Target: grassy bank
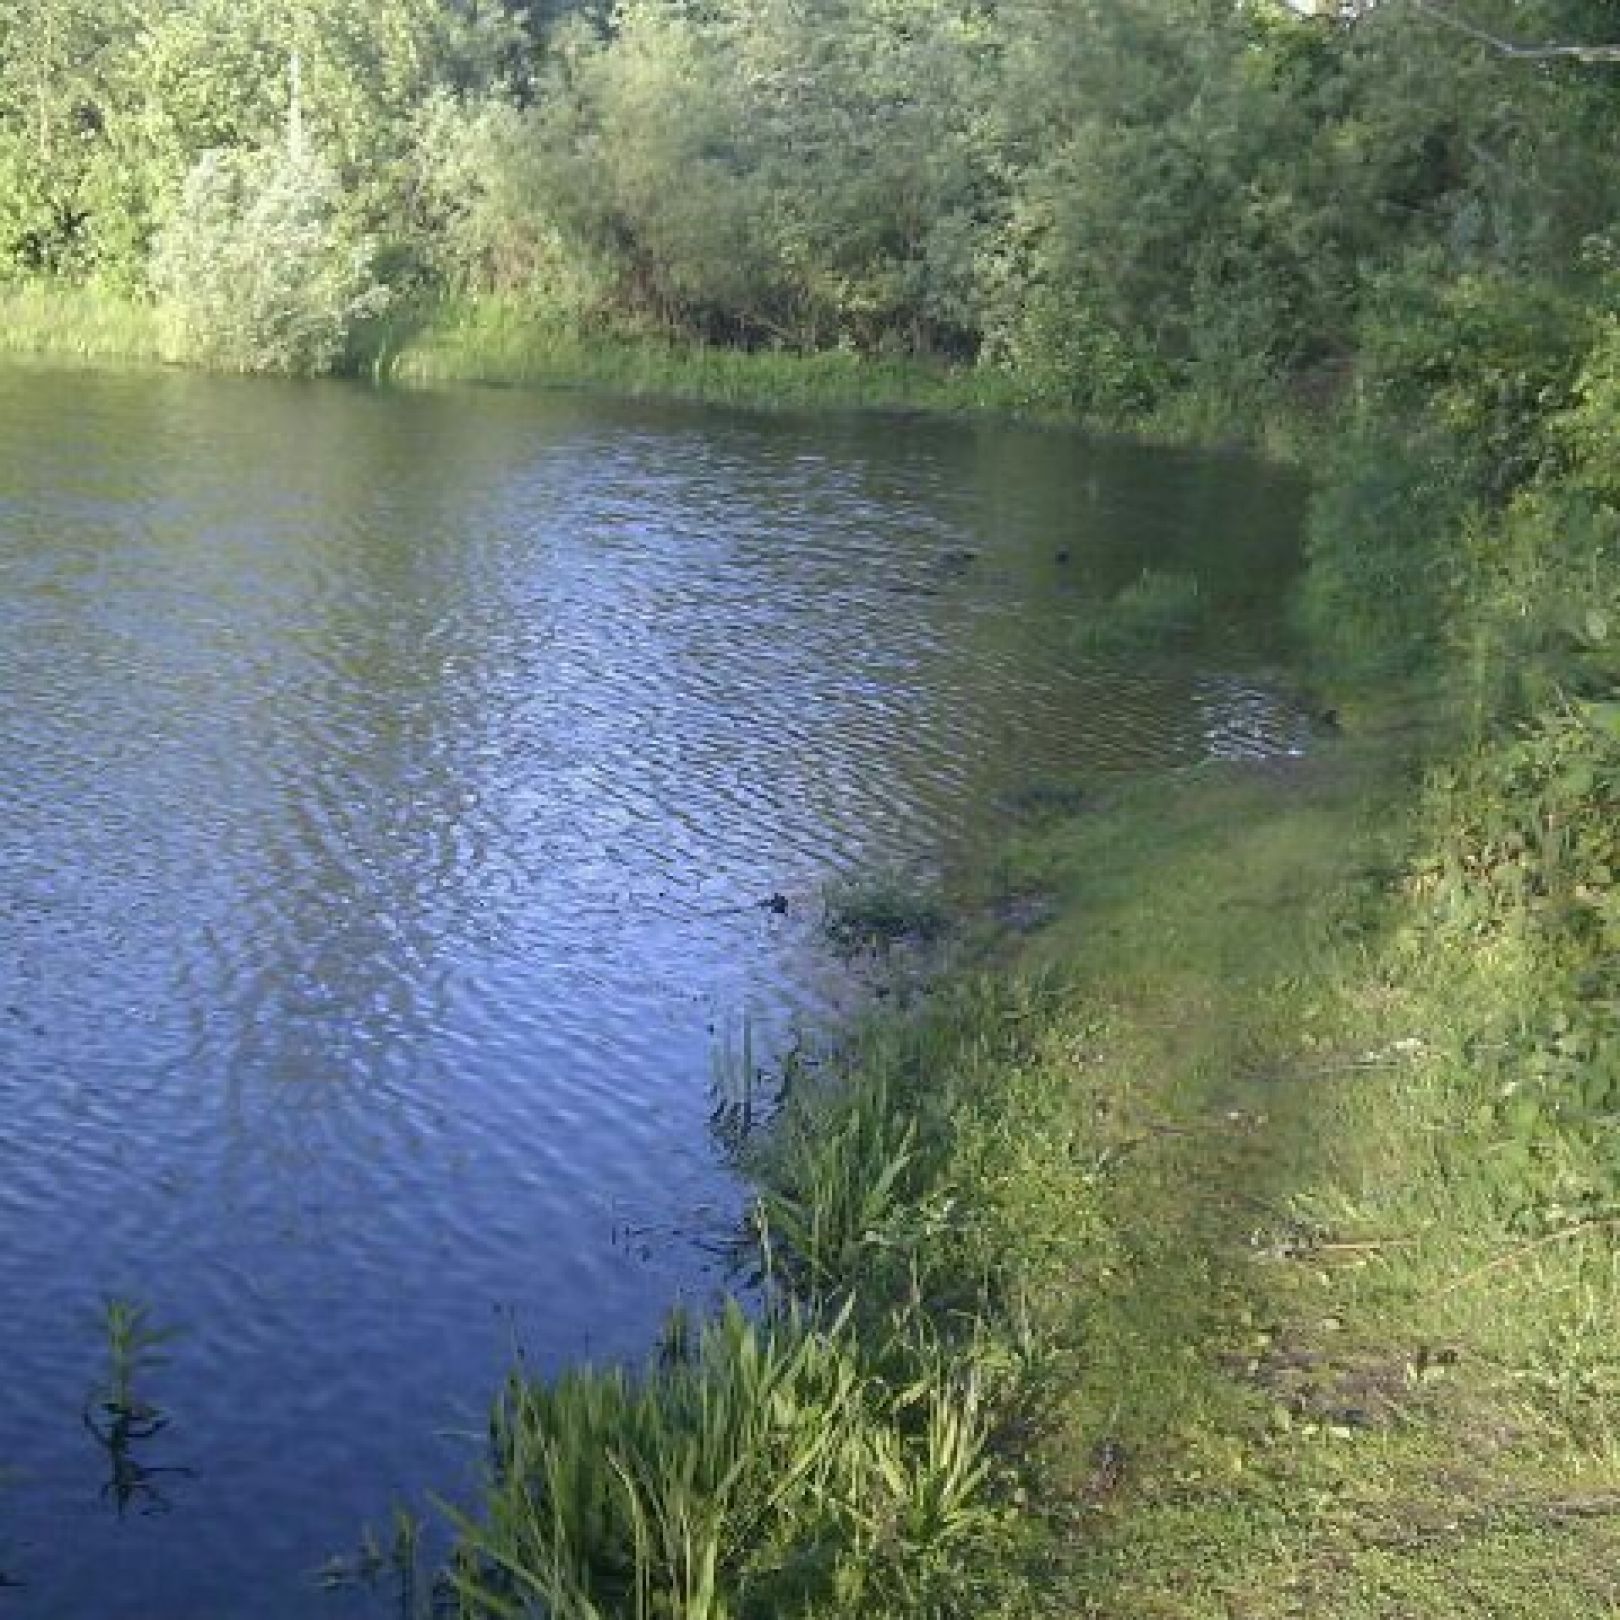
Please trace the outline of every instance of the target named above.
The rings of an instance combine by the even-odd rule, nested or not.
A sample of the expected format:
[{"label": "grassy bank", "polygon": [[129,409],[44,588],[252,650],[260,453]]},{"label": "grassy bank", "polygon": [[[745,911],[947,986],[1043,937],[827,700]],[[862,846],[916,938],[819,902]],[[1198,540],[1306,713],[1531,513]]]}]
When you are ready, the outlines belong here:
[{"label": "grassy bank", "polygon": [[450,382],[593,389],[618,394],[781,408],[866,408],[1015,413],[1030,405],[1012,379],[988,371],[903,359],[872,358],[845,351],[803,354],[774,351],[750,351],[669,341],[652,335],[595,335],[539,318],[515,300],[450,300],[412,316],[378,324],[358,347],[354,364],[367,374],[411,384]]},{"label": "grassy bank", "polygon": [[[684,1334],[644,1377],[583,1372],[552,1391],[514,1383],[500,1411],[489,1510],[461,1548],[467,1613],[521,1612],[541,1598],[560,1616],[877,1615],[1315,1616],[1582,1616],[1613,1612],[1620,1501],[1618,1267],[1605,1220],[1579,1208],[1526,1221],[1516,1127],[1477,1046],[1538,993],[1519,956],[1450,941],[1421,876],[1437,813],[1418,771],[1425,738],[1405,720],[1374,719],[1312,761],[1198,771],[1124,790],[1089,812],[1018,831],[967,908],[972,916],[1047,914],[1047,925],[938,987],[919,1011],[885,1016],[822,1065],[796,1071],[780,1121],[754,1150],[762,1194],[757,1242],[776,1306],[762,1321]],[[1562,1138],[1560,1175],[1579,1183],[1583,1147]]]},{"label": "grassy bank", "polygon": [[444,301],[423,312],[374,326],[357,345],[349,366],[355,373],[407,384],[464,383],[584,389],[613,394],[778,410],[864,410],[986,416],[1127,435],[1140,442],[1179,446],[1246,446],[1280,459],[1298,459],[1320,429],[1322,403],[1257,398],[1253,389],[1241,401],[1188,386],[1147,410],[1101,417],[1011,371],[989,366],[863,354],[853,351],[748,350],[669,340],[651,333],[592,334],[539,318],[519,300],[486,297]]},{"label": "grassy bank", "polygon": [[[1406,760],[1411,738],[1385,736],[1295,771],[1199,781],[1058,834],[1045,852],[1069,898],[1064,918],[1035,951],[1075,975],[1080,993],[1052,1033],[1075,1055],[1065,1089],[1089,1120],[1092,1185],[1111,1250],[1081,1270],[1071,1302],[1077,1373],[1063,1400],[1065,1420],[1036,1453],[1048,1510],[1067,1495],[1065,1612],[1117,1616],[1593,1616],[1614,1611],[1620,1462],[1613,1445],[1617,1263],[1606,1233],[1574,1211],[1529,1223],[1516,1162],[1520,1138],[1478,1044],[1537,993],[1512,952],[1447,943],[1416,871],[1434,830]],[[1584,1151],[1567,1138],[1558,1149],[1572,1173]]]},{"label": "grassy bank", "polygon": [[[1150,414],[1099,420],[1040,392],[1015,374],[987,367],[833,351],[745,350],[670,339],[650,333],[593,332],[539,318],[518,299],[448,299],[379,319],[354,332],[340,374],[410,387],[456,384],[591,391],[609,395],[771,410],[826,410],[975,415],[1128,435],[1141,442],[1180,446],[1244,444],[1280,458],[1297,458],[1315,429],[1311,414],[1280,408],[1259,411],[1251,398],[1240,413],[1226,400],[1183,391]],[[187,356],[153,303],[58,282],[0,288],[0,354],[65,365],[202,365]]]},{"label": "grassy bank", "polygon": [[148,303],[57,283],[0,287],[0,355],[80,365],[154,365],[166,359],[157,310]]},{"label": "grassy bank", "polygon": [[[655,336],[593,334],[537,319],[514,300],[451,300],[374,322],[356,333],[342,369],[349,375],[410,385],[464,383],[590,390],[613,394],[783,409],[837,408],[1028,414],[1030,403],[1012,379],[989,371],[902,359],[877,359],[846,352],[811,354],[740,350],[669,341]],[[76,364],[187,364],[155,307],[147,301],[60,283],[0,287],[0,354]]]}]

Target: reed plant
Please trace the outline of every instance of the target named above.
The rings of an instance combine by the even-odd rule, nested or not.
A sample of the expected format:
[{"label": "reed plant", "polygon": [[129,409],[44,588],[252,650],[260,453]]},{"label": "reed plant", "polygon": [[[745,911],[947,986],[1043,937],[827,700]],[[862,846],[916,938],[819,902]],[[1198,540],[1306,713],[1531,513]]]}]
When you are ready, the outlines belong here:
[{"label": "reed plant", "polygon": [[117,1415],[140,1418],[158,1416],[157,1409],[138,1397],[136,1390],[137,1381],[167,1360],[162,1349],[173,1338],[172,1331],[154,1326],[149,1307],[144,1303],[113,1296],[104,1302],[102,1317],[108,1364],[107,1378],[99,1392],[104,1410]]},{"label": "reed plant", "polygon": [[754,1321],[735,1302],[696,1334],[684,1355],[635,1375],[622,1369],[576,1372],[549,1386],[514,1378],[495,1412],[491,1436],[495,1473],[486,1514],[464,1520],[459,1589],[465,1612],[483,1615],[544,1615],[557,1620],[704,1620],[794,1612],[810,1599],[847,1603],[856,1592],[878,1612],[994,1525],[980,1498],[989,1472],[987,1414],[975,1382],[944,1375],[906,1387],[884,1384],[867,1370],[849,1304],[825,1321],[786,1308]]},{"label": "reed plant", "polygon": [[118,363],[152,364],[168,359],[157,309],[150,302],[129,296],[63,283],[24,283],[0,287],[0,354],[99,365]]},{"label": "reed plant", "polygon": [[995,1611],[1004,1560],[991,1550],[1010,1535],[1008,1465],[991,1441],[1016,1406],[1031,1363],[1005,1293],[985,1287],[974,1246],[954,1229],[958,1175],[982,1173],[984,1153],[976,1134],[993,1068],[1024,1040],[1008,996],[979,983],[943,993],[923,1014],[872,1020],[782,1094],[768,1128],[743,1149],[761,1190],[751,1226],[758,1276],[747,1306],[735,1299],[708,1323],[682,1322],[643,1369],[583,1368],[551,1384],[514,1377],[491,1418],[489,1486],[479,1512],[459,1518],[458,1590],[464,1616],[545,1616],[563,1620],[725,1620],[799,1613],[858,1616]]}]

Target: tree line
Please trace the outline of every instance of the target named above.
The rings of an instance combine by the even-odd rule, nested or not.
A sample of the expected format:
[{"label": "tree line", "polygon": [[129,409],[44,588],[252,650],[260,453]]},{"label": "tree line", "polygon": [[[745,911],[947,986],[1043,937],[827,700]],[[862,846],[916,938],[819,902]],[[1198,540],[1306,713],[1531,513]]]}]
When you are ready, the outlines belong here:
[{"label": "tree line", "polygon": [[1277,0],[629,0],[608,7],[530,0],[0,0],[0,278],[62,278],[167,301],[203,348],[251,360],[258,323],[267,367],[319,369],[337,361],[348,329],[391,304],[492,293],[524,302],[537,320],[754,347],[933,356],[1013,370],[1040,401],[1097,415],[1129,416],[1188,386],[1237,403],[1284,380],[1309,386],[1355,350],[1366,313],[1415,276],[1532,271],[1559,282],[1603,272],[1616,199],[1611,151],[1617,102],[1610,76],[1581,61],[1507,62],[1487,39],[1603,39],[1604,7],[1593,0],[1471,0],[1464,34],[1416,0],[1388,0],[1349,19],[1307,18]]}]

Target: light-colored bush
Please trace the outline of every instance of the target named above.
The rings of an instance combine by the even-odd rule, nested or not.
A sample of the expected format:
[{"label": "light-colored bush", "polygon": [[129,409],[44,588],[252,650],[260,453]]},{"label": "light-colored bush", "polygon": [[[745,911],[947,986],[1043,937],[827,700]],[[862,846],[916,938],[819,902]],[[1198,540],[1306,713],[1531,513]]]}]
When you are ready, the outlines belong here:
[{"label": "light-colored bush", "polygon": [[311,375],[330,371],[342,356],[354,324],[381,313],[389,295],[374,274],[372,245],[342,227],[338,183],[317,158],[304,154],[209,153],[196,163],[154,255],[152,281],[163,307],[170,356],[240,371]]}]

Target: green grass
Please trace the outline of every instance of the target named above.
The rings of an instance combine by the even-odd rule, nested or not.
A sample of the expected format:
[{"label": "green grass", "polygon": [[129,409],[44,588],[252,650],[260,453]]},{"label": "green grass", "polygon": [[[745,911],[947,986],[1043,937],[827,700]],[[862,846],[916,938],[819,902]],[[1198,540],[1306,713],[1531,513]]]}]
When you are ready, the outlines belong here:
[{"label": "green grass", "polygon": [[740,349],[636,332],[590,332],[508,297],[453,298],[378,324],[357,343],[351,367],[360,374],[417,384],[460,382],[584,389],[627,396],[668,398],[744,407],[891,411],[981,415],[1124,434],[1142,442],[1179,446],[1250,446],[1275,459],[1302,459],[1313,448],[1318,419],[1311,411],[1249,401],[1241,412],[1190,391],[1144,417],[1102,420],[1082,414],[1071,402],[1045,397],[1025,378],[995,367],[836,350],[814,353]]},{"label": "green grass", "polygon": [[1209,612],[1196,577],[1148,569],[1111,599],[1077,615],[1073,631],[1076,644],[1097,652],[1124,654],[1161,650],[1188,641],[1205,623]]},{"label": "green grass", "polygon": [[940,897],[902,871],[877,870],[833,884],[825,892],[822,925],[826,939],[840,951],[851,955],[866,951],[883,953],[904,942],[926,944],[938,939],[948,926],[949,918]]},{"label": "green grass", "polygon": [[990,371],[903,359],[871,358],[840,350],[815,354],[742,350],[670,340],[654,335],[595,334],[537,315],[517,300],[488,298],[450,300],[379,326],[365,338],[355,366],[367,374],[407,383],[469,382],[588,389],[622,395],[688,399],[720,404],[802,408],[866,408],[1015,413],[1027,403],[1014,381]]},{"label": "green grass", "polygon": [[1037,1157],[1062,1151],[1057,1138],[1040,1132],[1035,1156],[1021,1133],[1038,1119],[1036,1098],[1009,1117],[1006,1069],[1017,1061],[1037,998],[1023,985],[971,977],[942,992],[920,1017],[874,1020],[794,1081],[771,1132],[750,1151],[761,1192],[752,1222],[764,1296],[757,1321],[733,1308],[712,1324],[669,1332],[661,1357],[638,1372],[584,1368],[549,1386],[515,1378],[494,1415],[487,1500],[463,1526],[457,1561],[464,1614],[545,1614],[564,1620],[713,1620],[717,1616],[1024,1614],[1025,1570],[1010,1550],[1026,1536],[1010,1462],[991,1448],[995,1430],[1020,1416],[1034,1360],[1022,1255],[988,1202],[957,1212],[954,1189],[988,1169],[1011,1186]]},{"label": "green grass", "polygon": [[[1499,1161],[1514,1137],[1495,1112],[1473,1053],[1481,1031],[1500,1027],[1502,1005],[1537,993],[1512,953],[1447,952],[1402,873],[1427,833],[1402,756],[1409,734],[1287,772],[1205,773],[1058,832],[1037,854],[1066,890],[1064,917],[1037,950],[1086,988],[1047,1038],[1068,1055],[1073,1103],[1089,1121],[1094,1219],[1112,1251],[1074,1288],[1071,1337],[1081,1371],[1063,1398],[1066,1419],[1034,1467],[1049,1509],[1065,1501],[1063,1588],[1070,1613],[1126,1617],[1596,1615],[1614,1612],[1620,1461],[1615,1445],[1620,1275],[1610,1234],[1598,1229],[1530,1247],[1514,1172]],[[1098,1445],[1126,1460],[1106,1489],[1099,1484]]]},{"label": "green grass", "polygon": [[832,1581],[871,1604],[926,1589],[931,1562],[972,1545],[989,1517],[977,1499],[987,1468],[987,1423],[972,1380],[931,1371],[908,1387],[872,1377],[845,1313],[816,1326],[783,1316],[756,1325],[735,1306],[671,1350],[655,1373],[637,1379],[620,1370],[576,1373],[549,1387],[514,1379],[497,1413],[493,1440],[501,1483],[483,1522],[465,1521],[458,1584],[465,1606],[480,1614],[537,1604],[557,1620],[590,1620],[599,1615],[707,1620],[730,1613],[787,1613]]},{"label": "green grass", "polygon": [[[515,301],[491,299],[449,301],[379,321],[356,333],[342,370],[374,380],[418,384],[465,382],[566,389],[777,408],[865,408],[1016,413],[1024,403],[1013,381],[981,370],[832,352],[814,355],[744,351],[676,342],[653,336],[593,334],[538,318]],[[0,288],[0,355],[94,365],[185,363],[165,334],[157,307],[142,299],[60,283],[34,283]]]},{"label": "green grass", "polygon": [[[340,369],[349,375],[413,385],[468,383],[562,389],[778,409],[865,409],[1060,417],[1040,410],[1015,378],[986,369],[834,351],[815,354],[749,351],[678,341],[652,334],[592,332],[539,316],[516,299],[447,299],[370,323],[356,333]],[[62,363],[110,365],[189,363],[165,334],[158,309],[146,300],[60,283],[37,283],[0,288],[0,353]]]},{"label": "green grass", "polygon": [[166,359],[158,316],[154,306],[128,298],[60,284],[32,284],[0,288],[0,354],[84,365],[155,364]]}]

